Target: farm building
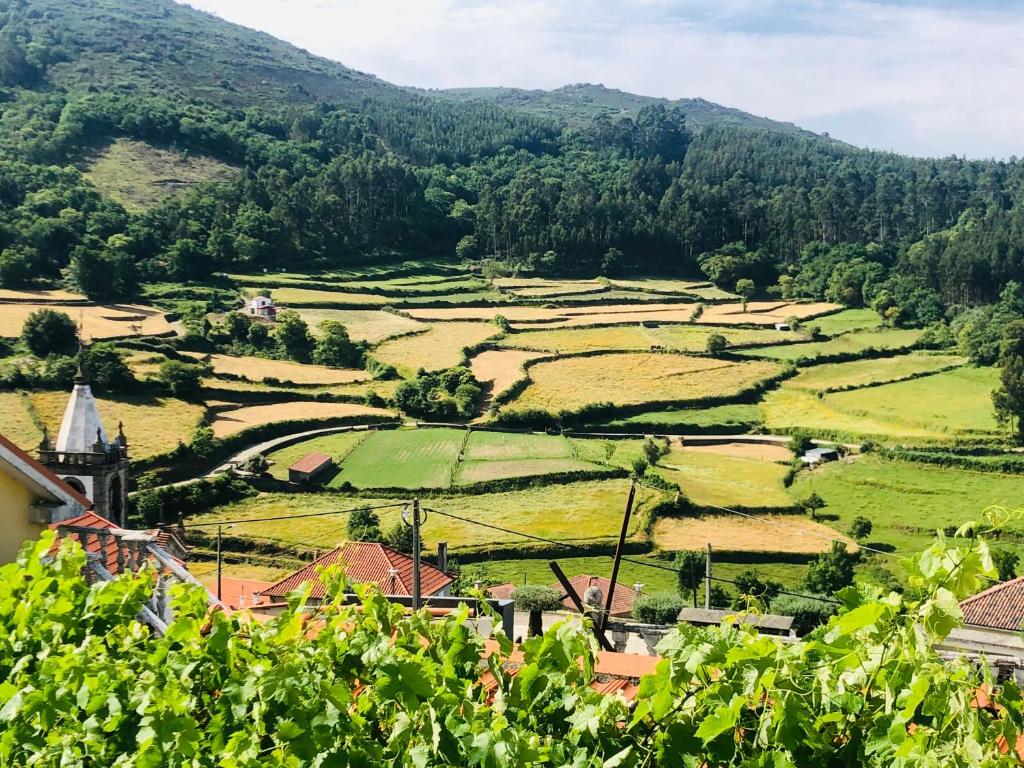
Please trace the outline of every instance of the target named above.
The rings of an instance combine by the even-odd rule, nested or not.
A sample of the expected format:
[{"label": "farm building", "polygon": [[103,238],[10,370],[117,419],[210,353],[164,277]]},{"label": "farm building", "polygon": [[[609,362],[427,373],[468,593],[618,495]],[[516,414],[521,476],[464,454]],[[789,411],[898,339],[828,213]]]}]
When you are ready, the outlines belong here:
[{"label": "farm building", "polygon": [[719,626],[725,621],[730,624],[738,621],[756,627],[762,634],[794,637],[795,633],[792,627],[794,617],[769,614],[740,614],[732,610],[697,608],[686,607],[682,609],[678,615],[678,621],[700,627],[705,626]]},{"label": "farm building", "polygon": [[838,460],[839,454],[837,450],[833,448],[814,448],[805,452],[800,460],[805,464],[813,466],[822,463],[834,461]]},{"label": "farm building", "polygon": [[[604,577],[584,575],[578,575],[569,579],[571,585],[577,594],[584,600],[588,590],[597,590],[591,593],[603,607],[610,588],[610,580]],[[618,618],[627,618],[632,616],[633,608],[636,601],[640,594],[639,589],[616,583],[610,614],[610,616]],[[566,608],[575,611],[575,606],[571,598],[567,596],[562,600]],[[559,583],[550,586],[561,594],[565,592]]]},{"label": "farm building", "polygon": [[254,316],[272,320],[276,318],[277,310],[270,298],[265,296],[258,296],[249,301],[247,307],[248,314]]},{"label": "farm building", "polygon": [[332,457],[326,454],[313,452],[307,455],[290,466],[288,471],[290,483],[305,484],[315,482],[321,476],[335,466]]},{"label": "farm building", "polygon": [[[413,561],[411,557],[380,543],[368,542],[352,542],[337,548],[260,592],[272,602],[282,601],[287,594],[305,582],[310,582],[309,604],[316,604],[325,599],[326,591],[318,572],[328,566],[338,566],[343,569],[348,583],[357,584],[374,584],[386,595],[411,596],[413,588]],[[421,594],[425,597],[445,597],[454,578],[443,571],[422,561],[420,567]]]},{"label": "farm building", "polygon": [[773,324],[776,331],[791,331],[792,327],[789,323],[782,322]]}]

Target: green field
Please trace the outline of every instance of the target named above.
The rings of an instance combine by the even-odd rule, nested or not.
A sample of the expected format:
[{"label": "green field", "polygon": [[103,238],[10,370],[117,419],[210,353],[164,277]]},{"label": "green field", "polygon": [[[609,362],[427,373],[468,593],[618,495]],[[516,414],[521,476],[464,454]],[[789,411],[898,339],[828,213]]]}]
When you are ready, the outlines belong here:
[{"label": "green field", "polygon": [[572,446],[566,437],[541,434],[531,434],[473,431],[466,444],[465,459],[475,461],[495,461],[523,459],[545,459],[568,458],[573,456]]},{"label": "green field", "polygon": [[832,393],[819,398],[811,392],[783,386],[767,395],[764,401],[765,424],[770,430],[804,428],[841,436],[948,442],[958,439],[995,439],[1000,434],[992,412],[991,393],[997,383],[998,373],[994,368],[965,367],[912,380],[844,392]]},{"label": "green field", "polygon": [[346,482],[357,488],[390,487],[417,488],[444,488],[450,485],[466,434],[464,430],[452,429],[419,429],[375,432],[353,449],[341,466],[341,470],[330,483],[337,488]]},{"label": "green field", "polygon": [[825,336],[833,336],[851,331],[872,330],[881,327],[882,319],[873,309],[864,308],[858,309],[848,309],[828,315],[823,316],[806,321],[806,325],[817,327]]},{"label": "green field", "polygon": [[794,361],[804,358],[812,360],[817,358],[848,354],[858,354],[870,349],[888,350],[909,348],[918,342],[921,331],[914,329],[883,329],[874,331],[858,331],[846,333],[829,340],[799,344],[768,347],[742,351],[740,354],[783,361]]},{"label": "green field", "polygon": [[[467,547],[486,549],[495,546],[515,545],[527,550],[536,545],[520,536],[504,533],[430,511],[435,509],[475,521],[483,522],[567,543],[612,543],[618,535],[629,488],[627,479],[615,479],[531,488],[510,492],[426,499],[421,502],[429,515],[422,531],[425,547],[432,549],[441,541],[447,541],[454,551]],[[353,498],[337,493],[305,493],[300,496],[287,493],[262,493],[257,496],[223,506],[193,518],[204,523],[346,510],[397,502],[392,498]],[[333,515],[247,524],[243,522],[234,525],[230,535],[308,547],[330,548],[345,540],[345,515]],[[654,494],[641,490],[636,499],[630,534],[633,538],[641,532],[646,511],[657,498]],[[399,520],[399,508],[378,510],[384,531]]]},{"label": "green field", "polygon": [[677,484],[691,501],[698,506],[712,505],[734,508],[764,509],[769,508],[790,508],[794,503],[781,482],[788,469],[785,465],[768,460],[675,448],[658,463],[657,472],[665,479]]},{"label": "green field", "polygon": [[357,431],[336,433],[313,438],[269,453],[267,457],[272,463],[270,474],[279,480],[288,480],[288,467],[310,453],[318,452],[332,456],[336,463],[340,463],[351,451],[357,445],[368,436],[369,432]]},{"label": "green field", "polygon": [[895,381],[963,365],[968,361],[961,356],[920,353],[912,353],[895,357],[859,360],[849,362],[818,365],[803,370],[796,376],[785,381],[785,387],[818,391],[860,387]]},{"label": "green field", "polygon": [[[844,532],[854,517],[865,516],[875,524],[870,541],[884,543],[904,552],[920,550],[928,545],[936,529],[980,518],[982,510],[993,504],[1014,509],[1024,507],[1024,477],[987,472],[975,472],[907,462],[891,461],[868,455],[851,462],[829,463],[809,472],[801,472],[791,490],[796,499],[815,490],[827,503],[821,514],[838,516],[831,525]],[[1024,523],[1017,521],[1011,528],[1024,535]],[[1001,545],[1013,544],[1019,549],[1019,544],[1006,539]]]},{"label": "green field", "polygon": [[762,416],[760,406],[753,404],[730,404],[700,409],[680,409],[646,412],[625,418],[606,422],[601,428],[633,428],[649,426],[653,429],[664,426],[682,429],[689,427],[700,429],[721,425],[727,427],[743,427],[760,423]]}]

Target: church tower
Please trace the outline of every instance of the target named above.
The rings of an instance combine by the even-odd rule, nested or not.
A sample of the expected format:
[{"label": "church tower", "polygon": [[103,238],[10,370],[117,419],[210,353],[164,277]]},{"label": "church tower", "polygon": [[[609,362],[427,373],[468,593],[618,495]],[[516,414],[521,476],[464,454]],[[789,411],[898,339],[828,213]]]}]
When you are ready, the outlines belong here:
[{"label": "church tower", "polygon": [[40,462],[93,502],[96,513],[122,526],[126,523],[129,464],[128,445],[121,423],[118,427],[118,434],[113,440],[109,440],[99,414],[95,399],[80,367],[74,381],[74,387],[66,408],[55,445],[51,441],[45,430],[39,448]]}]

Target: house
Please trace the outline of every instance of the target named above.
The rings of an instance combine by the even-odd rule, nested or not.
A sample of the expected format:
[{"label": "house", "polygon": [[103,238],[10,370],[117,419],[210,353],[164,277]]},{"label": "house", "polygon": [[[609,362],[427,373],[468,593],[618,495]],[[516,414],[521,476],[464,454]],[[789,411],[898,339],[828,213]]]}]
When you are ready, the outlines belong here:
[{"label": "house", "polygon": [[219,583],[220,601],[226,607],[235,610],[256,607],[270,601],[260,593],[273,585],[268,581],[264,581],[223,576],[218,580],[216,571],[206,575],[202,581],[211,594],[217,596]]},{"label": "house", "polygon": [[247,305],[247,311],[249,315],[266,319],[273,320],[276,318],[277,310],[270,298],[266,296],[259,296],[250,299]]},{"label": "house", "polygon": [[713,626],[720,626],[723,622],[732,624],[741,623],[754,626],[761,634],[788,637],[796,637],[792,625],[795,617],[769,614],[744,613],[739,611],[720,609],[692,608],[688,607],[682,609],[678,615],[678,621],[700,627]]},{"label": "house", "polygon": [[963,612],[965,624],[994,629],[1000,629],[1016,632],[1024,628],[1024,577],[1019,577],[1011,580],[999,583],[961,602],[960,606]]},{"label": "house", "polygon": [[[586,600],[587,590],[598,590],[590,594],[598,599],[603,610],[611,585],[610,580],[604,577],[585,575],[578,575],[569,579],[570,584],[581,599]],[[628,618],[632,616],[634,605],[641,592],[637,589],[621,583],[616,584],[609,616],[616,618]],[[567,609],[575,611],[576,607],[571,598],[566,596],[562,601]],[[551,587],[563,595],[564,590],[558,582]]]},{"label": "house", "polygon": [[[260,592],[272,602],[280,602],[292,591],[305,582],[310,582],[309,600],[312,604],[326,599],[326,590],[320,578],[319,571],[329,566],[338,566],[342,568],[349,583],[358,584],[375,584],[385,595],[410,596],[413,592],[413,561],[411,557],[382,544],[373,542],[351,542],[333,550]],[[420,568],[420,587],[422,597],[447,597],[453,577],[432,565],[421,561]]]},{"label": "house", "polygon": [[326,454],[314,452],[307,455],[289,467],[288,471],[290,483],[305,484],[311,483],[335,466],[333,458]]},{"label": "house", "polygon": [[513,599],[513,595],[518,588],[516,584],[505,582],[486,588],[486,594],[493,599]]},{"label": "house", "polygon": [[86,512],[92,505],[88,498],[49,469],[20,449],[4,436],[0,434],[0,520],[4,533],[0,538],[0,563],[14,561],[20,548],[26,541],[34,539],[52,523],[73,518]]},{"label": "house", "polygon": [[839,454],[837,449],[833,448],[814,448],[805,452],[801,457],[801,461],[806,465],[813,466],[827,462],[835,461],[839,459]]}]

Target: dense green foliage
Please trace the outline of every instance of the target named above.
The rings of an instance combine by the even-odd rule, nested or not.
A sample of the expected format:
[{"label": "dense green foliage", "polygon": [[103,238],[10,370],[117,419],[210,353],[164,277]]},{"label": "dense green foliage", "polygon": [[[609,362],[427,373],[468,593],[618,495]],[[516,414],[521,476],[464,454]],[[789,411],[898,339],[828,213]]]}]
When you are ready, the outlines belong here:
[{"label": "dense green foliage", "polygon": [[437,373],[428,373],[421,371],[415,379],[402,383],[397,390],[394,399],[397,406],[404,412],[414,416],[443,419],[448,418],[465,418],[471,416],[477,411],[482,392],[482,388],[469,369],[464,367],[456,367]]},{"label": "dense green foliage", "polygon": [[21,335],[21,339],[32,353],[40,358],[51,354],[66,355],[74,354],[79,342],[78,330],[73,320],[64,312],[45,308],[34,311],[26,318]]},{"label": "dense green foliage", "polygon": [[[536,110],[490,94],[439,96],[403,90],[166,0],[38,0],[30,6],[10,0],[0,10],[0,81],[5,101],[0,127],[0,210],[0,286],[47,284],[61,278],[98,299],[130,296],[141,281],[205,279],[215,270],[251,271],[303,264],[335,265],[425,253],[487,259],[544,273],[590,274],[642,269],[692,274],[699,268],[727,289],[740,285],[745,299],[754,289],[875,306],[894,322],[928,322],[996,297],[1007,281],[1024,279],[1023,186],[1020,162],[912,159],[862,150],[724,109],[717,123],[699,101],[688,104],[701,119],[688,126],[682,107],[611,92],[599,95],[626,108],[621,120],[573,107],[541,118]],[[151,209],[131,213],[101,194],[75,166],[88,154],[118,135],[216,159],[240,169],[235,182],[200,185]],[[552,98],[575,99],[572,89]]]},{"label": "dense green foliage", "polygon": [[[503,637],[490,651],[470,627],[465,611],[432,622],[425,611],[412,616],[368,590],[358,606],[344,604],[341,572],[324,572],[330,599],[304,614],[306,591],[293,593],[288,610],[268,622],[249,621],[243,613],[210,612],[200,589],[175,591],[176,617],[165,636],[157,636],[135,619],[154,584],[150,571],[90,585],[81,574],[86,556],[69,540],[52,560],[45,557],[54,539],[50,532],[0,571],[0,744],[0,762],[13,765],[118,764],[199,768],[210,766],[384,765],[557,766],[725,765],[990,766],[1017,764],[1003,745],[1015,745],[1022,728],[1022,692],[1012,681],[997,685],[986,670],[965,659],[945,660],[934,648],[961,620],[957,600],[980,589],[995,573],[983,538],[940,539],[908,563],[909,589],[902,595],[864,588],[842,590],[839,615],[801,641],[783,644],[746,626],[674,629],[658,646],[663,659],[641,682],[633,710],[619,697],[594,691],[596,647],[591,635],[564,622],[522,644],[514,675],[504,666],[511,648]],[[993,706],[977,706],[977,688],[984,683]],[[963,529],[964,535],[988,532],[989,523]]]}]

